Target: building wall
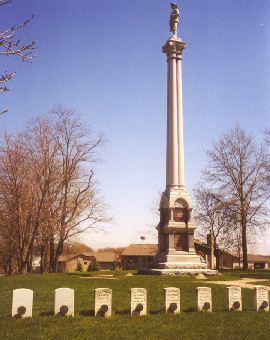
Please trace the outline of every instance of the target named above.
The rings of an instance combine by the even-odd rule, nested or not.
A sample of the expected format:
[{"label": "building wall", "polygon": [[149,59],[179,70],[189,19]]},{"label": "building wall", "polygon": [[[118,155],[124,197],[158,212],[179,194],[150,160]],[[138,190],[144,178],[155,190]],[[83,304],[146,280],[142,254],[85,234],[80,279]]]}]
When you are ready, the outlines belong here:
[{"label": "building wall", "polygon": [[101,270],[114,270],[115,268],[115,262],[98,262]]},{"label": "building wall", "polygon": [[86,259],[80,258],[75,258],[73,259],[72,259],[66,263],[66,272],[73,272],[77,270],[79,264],[80,264],[83,272],[87,271],[88,267],[91,262],[91,261]]},{"label": "building wall", "polygon": [[128,270],[129,269],[139,269],[146,266],[153,261],[154,256],[132,256],[122,255],[122,269]]},{"label": "building wall", "polygon": [[[82,272],[87,272],[88,268],[92,261],[92,259],[88,257],[84,256],[79,256],[81,257],[76,257],[66,262],[59,262],[58,265],[58,272],[65,272],[70,273],[76,271],[79,263],[81,264]],[[101,270],[114,270],[115,268],[115,262],[98,262]]]},{"label": "building wall", "polygon": [[221,253],[219,259],[219,263],[220,269],[233,269],[233,256],[229,254],[225,253]]},{"label": "building wall", "polygon": [[[258,266],[258,264],[262,264],[262,262],[255,262],[253,263],[248,263],[248,268],[250,269],[254,269],[254,265],[256,270],[256,266],[258,270],[259,269]],[[238,262],[236,263],[234,263],[234,267],[232,268],[237,269],[238,269],[243,267],[243,263],[241,260],[240,267],[239,266]],[[269,269],[269,265],[268,262],[265,262],[264,264],[264,268],[261,269]],[[257,267],[256,265],[257,263]]]},{"label": "building wall", "polygon": [[60,272],[64,272],[62,271],[69,273],[76,271],[78,269],[78,265],[81,264],[82,271],[85,272],[86,272],[88,268],[90,263],[91,263],[92,259],[89,259],[89,257],[79,256],[81,257],[76,257],[71,259],[64,263],[62,262],[58,264],[58,271]]}]

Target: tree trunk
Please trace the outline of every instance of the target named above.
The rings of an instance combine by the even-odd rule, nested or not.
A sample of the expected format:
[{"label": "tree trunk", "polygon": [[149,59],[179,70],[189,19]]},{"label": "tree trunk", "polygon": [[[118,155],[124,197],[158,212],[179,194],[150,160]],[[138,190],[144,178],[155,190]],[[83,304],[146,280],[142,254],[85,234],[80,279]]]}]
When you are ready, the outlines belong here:
[{"label": "tree trunk", "polygon": [[54,273],[56,273],[58,268],[58,260],[59,256],[63,253],[63,247],[64,241],[60,239],[58,243],[56,248],[54,257],[53,262],[53,268],[52,268]]},{"label": "tree trunk", "polygon": [[54,251],[55,253],[54,247],[55,249],[54,244],[54,240],[53,236],[50,237],[49,246],[49,272],[51,273],[55,272],[53,271],[54,265]]},{"label": "tree trunk", "polygon": [[243,261],[243,270],[248,270],[248,264],[247,247],[247,243],[246,226],[245,220],[243,217],[242,226],[242,243]]},{"label": "tree trunk", "polygon": [[31,253],[27,262],[27,273],[31,273],[33,270],[32,262],[33,260],[33,254]]},{"label": "tree trunk", "polygon": [[40,246],[40,258],[41,256],[40,265],[40,273],[44,273],[48,272],[48,267],[49,263],[48,262],[48,256],[50,252],[50,244],[48,244],[48,240],[46,240],[43,245]]},{"label": "tree trunk", "polygon": [[218,248],[215,248],[214,250],[214,254],[216,258],[216,269],[219,270],[220,268],[220,255],[218,251]]}]

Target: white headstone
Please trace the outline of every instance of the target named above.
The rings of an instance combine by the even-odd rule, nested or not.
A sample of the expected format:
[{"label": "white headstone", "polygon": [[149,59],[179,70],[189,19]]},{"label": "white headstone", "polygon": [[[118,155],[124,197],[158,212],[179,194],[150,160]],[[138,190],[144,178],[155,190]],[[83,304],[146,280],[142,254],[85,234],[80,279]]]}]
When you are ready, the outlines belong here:
[{"label": "white headstone", "polygon": [[21,318],[32,317],[33,299],[33,291],[30,289],[17,289],[13,290],[12,311],[12,316],[21,317]]},{"label": "white headstone", "polygon": [[147,314],[147,290],[144,288],[132,288],[130,289],[131,299],[131,315],[141,316]]},{"label": "white headstone", "polygon": [[212,299],[211,288],[207,287],[198,287],[196,288],[197,296],[197,310],[199,311],[203,311],[212,312]]},{"label": "white headstone", "polygon": [[179,288],[171,287],[167,287],[169,288],[164,288],[165,298],[165,310],[167,314],[176,314],[180,313],[180,290]]},{"label": "white headstone", "polygon": [[269,292],[268,287],[259,285],[256,285],[254,289],[254,298],[255,310],[258,311],[269,311]]},{"label": "white headstone", "polygon": [[95,289],[95,316],[108,317],[110,317],[112,312],[112,290],[109,288],[99,288]]},{"label": "white headstone", "polygon": [[227,287],[227,305],[229,310],[234,311],[242,311],[242,300],[241,291],[241,287],[235,286],[229,286],[231,287]]},{"label": "white headstone", "polygon": [[57,288],[59,289],[55,289],[55,301],[54,314],[57,315],[70,316],[74,316],[74,289],[68,288]]}]

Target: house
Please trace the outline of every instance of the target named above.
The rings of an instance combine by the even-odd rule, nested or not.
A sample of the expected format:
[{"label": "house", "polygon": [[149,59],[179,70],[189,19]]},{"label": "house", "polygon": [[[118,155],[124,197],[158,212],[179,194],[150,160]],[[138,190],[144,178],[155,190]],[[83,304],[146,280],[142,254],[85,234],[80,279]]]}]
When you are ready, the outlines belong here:
[{"label": "house", "polygon": [[215,253],[213,245],[213,241],[209,233],[207,236],[207,243],[205,243],[199,240],[195,240],[194,243],[194,247],[197,254],[203,253],[202,254],[202,255],[206,260],[209,265],[209,268],[214,269],[216,269],[217,265],[217,260],[219,263],[219,269],[233,269],[234,267],[234,263],[238,261],[238,257],[235,255],[224,250],[220,249],[218,249]]},{"label": "house", "polygon": [[82,271],[87,271],[89,267],[89,265],[95,261],[95,257],[91,255],[84,253],[80,254],[69,254],[61,255],[58,260],[58,272],[66,272],[68,273],[76,271],[80,269]]},{"label": "house", "polygon": [[119,257],[116,253],[112,252],[86,252],[78,254],[69,254],[61,255],[58,260],[58,272],[73,272],[79,269],[84,272],[89,271],[89,266],[95,263],[95,261],[98,263],[101,270],[110,270],[115,269],[120,267],[120,261]]},{"label": "house", "polygon": [[113,252],[107,252],[103,251],[105,252],[99,252],[93,253],[102,271],[103,270],[109,270],[120,269],[121,265],[121,261],[120,257],[117,253]]},{"label": "house", "polygon": [[130,244],[129,246],[125,248],[121,255],[122,263],[122,269],[138,269],[146,266],[153,261],[153,259],[156,254],[158,249],[158,245],[156,244]]},{"label": "house", "polygon": [[[122,262],[122,269],[139,269],[146,266],[152,262],[157,252],[158,248],[158,244],[132,244],[127,247],[123,251],[121,256]],[[194,247],[197,254],[201,256],[208,262],[209,268],[214,269],[216,268],[216,256],[215,256],[212,244],[211,245],[210,240],[208,237],[208,242],[204,243],[198,240],[194,240]],[[236,256],[220,249],[218,252],[219,258],[220,269],[233,269],[233,265],[237,258]]]},{"label": "house", "polygon": [[[252,254],[248,254],[248,268],[251,269],[269,269],[270,267],[270,256],[258,255]],[[244,267],[243,266],[243,260],[241,257],[240,262],[240,268]],[[238,262],[234,264],[234,268],[239,268],[239,264]]]}]

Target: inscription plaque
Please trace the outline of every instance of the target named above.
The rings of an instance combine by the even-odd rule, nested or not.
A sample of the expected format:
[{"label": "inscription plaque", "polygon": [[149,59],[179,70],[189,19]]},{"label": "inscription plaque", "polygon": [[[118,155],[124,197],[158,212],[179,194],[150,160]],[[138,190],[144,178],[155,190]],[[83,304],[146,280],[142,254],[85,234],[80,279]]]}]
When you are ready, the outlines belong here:
[{"label": "inscription plaque", "polygon": [[109,288],[99,288],[95,289],[95,316],[106,317],[110,317],[112,312],[112,290]]},{"label": "inscription plaque", "polygon": [[269,311],[269,292],[268,287],[259,285],[256,285],[254,289],[254,298],[255,310],[258,311]]},{"label": "inscription plaque", "polygon": [[242,302],[241,291],[241,287],[233,286],[229,286],[231,287],[227,287],[227,302],[228,310],[235,311],[242,311]]},{"label": "inscription plaque", "polygon": [[164,288],[165,302],[165,310],[167,314],[176,314],[180,313],[180,290],[179,288],[171,287],[167,287],[169,288]]},{"label": "inscription plaque", "polygon": [[176,250],[181,251],[188,251],[188,237],[187,233],[181,233],[179,234],[175,234],[174,237],[174,245]]},{"label": "inscription plaque", "polygon": [[212,312],[212,299],[211,288],[207,287],[198,287],[196,288],[197,302],[197,310],[199,311],[203,311]]},{"label": "inscription plaque", "polygon": [[132,288],[130,289],[131,303],[131,315],[139,316],[146,315],[147,311],[147,290],[143,288]]}]

